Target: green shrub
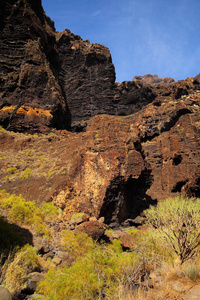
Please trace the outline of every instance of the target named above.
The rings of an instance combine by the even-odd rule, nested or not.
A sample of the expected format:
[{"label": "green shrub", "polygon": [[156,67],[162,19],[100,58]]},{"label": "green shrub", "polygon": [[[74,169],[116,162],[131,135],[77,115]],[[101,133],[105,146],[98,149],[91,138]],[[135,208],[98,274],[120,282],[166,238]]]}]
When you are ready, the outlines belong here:
[{"label": "green shrub", "polygon": [[12,206],[9,212],[9,216],[8,218],[11,222],[16,223],[21,225],[24,224],[28,224],[30,225],[34,223],[34,212],[36,209],[36,203],[31,201],[20,201],[18,202],[16,201],[12,203]]},{"label": "green shrub", "polygon": [[44,294],[46,299],[56,300],[67,299],[85,299],[83,300],[92,299],[100,299],[104,297],[108,297],[115,290],[118,285],[119,280],[120,276],[120,271],[119,262],[115,253],[102,248],[99,248],[78,259],[70,268],[64,268],[60,270],[51,269],[47,274],[44,281],[40,282],[38,288],[38,292]]},{"label": "green shrub", "polygon": [[27,158],[28,156],[32,156],[32,151],[30,150],[29,149],[26,153]]},{"label": "green shrub", "polygon": [[44,215],[44,219],[47,223],[48,222],[54,219],[60,214],[62,214],[62,210],[58,208],[50,202],[43,202],[41,207],[41,211],[42,211]]},{"label": "green shrub", "polygon": [[78,258],[69,268],[65,267],[58,269],[50,269],[44,279],[38,284],[37,293],[42,293],[45,300],[65,300],[72,299],[76,300],[111,299],[118,299],[119,291],[119,287],[124,286],[124,288],[128,286],[131,287],[135,284],[138,284],[143,274],[143,262],[132,252],[122,252],[119,254],[109,248],[102,245],[95,244],[95,247],[90,251]]},{"label": "green shrub", "polygon": [[78,232],[75,234],[74,232],[67,230],[63,230],[61,233],[61,244],[62,246],[68,253],[71,261],[75,260],[76,258],[84,255],[94,249],[95,245],[92,239],[86,234],[82,232]]},{"label": "green shrub", "polygon": [[200,276],[199,259],[198,257],[198,261],[196,260],[192,261],[188,261],[183,265],[183,269],[184,275],[194,282],[199,281],[200,277]]},{"label": "green shrub", "polygon": [[152,207],[146,211],[146,215],[149,222],[154,228],[154,230],[160,233],[162,238],[167,242],[172,252],[176,254],[179,257],[181,265],[183,263],[195,255],[199,249],[200,241],[200,199],[193,200],[191,199],[180,197],[170,198],[164,201],[160,201],[157,207],[150,206]]},{"label": "green shrub", "polygon": [[20,178],[23,179],[30,177],[33,175],[32,170],[31,168],[27,168],[20,174]]},{"label": "green shrub", "polygon": [[60,212],[61,211],[51,203],[43,203],[41,207],[38,207],[34,201],[26,201],[21,195],[17,196],[15,195],[11,195],[4,190],[0,191],[0,206],[7,214],[7,218],[10,222],[15,223],[19,225],[29,225],[40,235],[48,237],[50,236],[49,228],[45,222],[51,221],[57,217]]},{"label": "green shrub", "polygon": [[118,254],[122,253],[123,249],[122,248],[122,244],[120,240],[118,239],[114,239],[110,245],[108,245],[108,248],[112,250],[113,251]]},{"label": "green shrub", "polygon": [[15,254],[13,261],[9,264],[7,269],[5,273],[4,284],[5,286],[12,294],[17,293],[22,289],[26,287],[26,280],[25,280],[28,274],[34,270],[38,265],[37,258],[37,254],[36,249],[29,245],[26,245],[20,250]]},{"label": "green shrub", "polygon": [[142,229],[144,230],[138,230],[137,233],[134,233],[135,241],[134,246],[134,250],[135,252],[140,258],[143,262],[146,267],[154,268],[154,267],[159,265],[164,261],[171,261],[174,259],[174,255],[165,239],[163,238],[163,234],[151,226],[145,226],[147,227]]},{"label": "green shrub", "polygon": [[17,168],[15,167],[11,167],[7,168],[7,173],[12,174],[18,173],[17,172]]}]

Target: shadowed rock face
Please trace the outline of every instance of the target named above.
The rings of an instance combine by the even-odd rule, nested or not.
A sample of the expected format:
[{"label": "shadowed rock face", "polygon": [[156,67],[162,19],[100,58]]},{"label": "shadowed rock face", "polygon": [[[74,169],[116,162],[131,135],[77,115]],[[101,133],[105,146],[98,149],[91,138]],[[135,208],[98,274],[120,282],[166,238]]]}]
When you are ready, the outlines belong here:
[{"label": "shadowed rock face", "polygon": [[[64,130],[58,131],[54,130],[52,135],[31,137],[10,132],[0,131],[0,146],[2,158],[0,162],[0,188],[5,188],[11,192],[21,194],[28,199],[33,199],[39,201],[52,201],[63,210],[65,219],[69,219],[74,212],[82,212],[98,217],[104,216],[106,223],[115,226],[129,219],[133,219],[142,213],[148,206],[166,198],[182,194],[199,197],[200,131],[199,119],[200,99],[200,76],[176,82],[169,78],[163,80],[155,76],[136,77],[130,82],[115,83],[115,72],[109,50],[104,45],[92,44],[67,30],[62,33],[56,33],[52,21],[44,14],[40,1],[2,0],[0,6],[0,124],[11,130],[25,132],[48,132],[51,128],[75,130],[78,134]],[[15,165],[18,172],[7,179],[7,169]],[[23,179],[23,173],[31,164],[31,174]],[[27,158],[25,154],[31,150],[34,154],[34,159]]]},{"label": "shadowed rock face", "polygon": [[86,120],[95,115],[113,111],[114,107],[113,103],[114,93],[113,89],[115,81],[115,72],[110,53],[108,49],[102,45],[92,44],[88,41],[83,41],[79,36],[72,34],[69,30],[65,30],[62,34],[58,33],[57,36],[57,45],[60,59],[59,74],[59,81],[66,98],[71,116],[72,127],[78,125],[80,126],[82,120]]},{"label": "shadowed rock face", "polygon": [[60,33],[57,34],[57,46],[60,59],[59,82],[65,95],[71,116],[71,126],[76,130],[81,129],[84,125],[84,121],[98,114],[123,115],[128,115],[137,111],[150,102],[155,98],[155,94],[150,87],[136,82],[124,82],[121,84],[115,84],[115,71],[109,49],[102,45],[96,44],[92,44],[88,41],[83,41],[79,36],[72,34],[69,30],[65,30],[62,34]]},{"label": "shadowed rock face", "polygon": [[[20,1],[1,1],[0,6],[0,11],[3,12],[0,25],[0,120],[1,124],[14,130],[20,131],[27,130],[32,131],[37,130],[41,130],[46,127],[54,127],[59,128],[66,127],[66,105],[57,79],[58,75],[56,68],[58,62],[58,58],[55,46],[54,28],[53,23],[44,13],[40,1]],[[21,111],[17,110],[22,107]]]},{"label": "shadowed rock face", "polygon": [[54,23],[44,14],[40,1],[6,0],[0,3],[2,16],[0,24],[0,109],[0,122],[3,126],[16,131],[43,131],[53,127],[59,129],[65,128],[80,131],[84,128],[86,120],[98,114],[128,115],[137,111],[143,106],[151,102],[156,96],[151,88],[139,82],[125,82],[120,85],[115,83],[115,71],[109,50],[105,46],[84,41],[78,36],[66,30],[62,33],[55,33]]}]

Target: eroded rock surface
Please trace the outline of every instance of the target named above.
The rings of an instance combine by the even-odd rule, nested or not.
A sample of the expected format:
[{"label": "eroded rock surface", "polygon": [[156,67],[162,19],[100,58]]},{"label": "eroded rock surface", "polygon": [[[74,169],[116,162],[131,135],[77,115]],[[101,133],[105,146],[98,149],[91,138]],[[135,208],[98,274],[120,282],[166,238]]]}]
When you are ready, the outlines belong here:
[{"label": "eroded rock surface", "polygon": [[[58,131],[46,136],[28,136],[1,131],[0,139],[2,155],[1,168],[1,188],[6,188],[9,192],[21,193],[29,199],[36,199],[40,201],[51,201],[63,210],[66,220],[70,219],[73,212],[85,212],[90,216],[105,217],[105,223],[116,226],[128,219],[132,220],[142,213],[148,206],[166,198],[183,194],[195,196],[199,196],[199,169],[200,153],[199,116],[200,94],[194,91],[186,97],[176,100],[166,97],[159,106],[156,99],[140,111],[130,116],[110,116],[106,115],[96,116],[91,119],[86,131],[78,134],[65,131]],[[17,172],[8,176],[8,171],[11,166],[17,166]],[[23,177],[24,171],[28,166],[32,170],[29,176]]]},{"label": "eroded rock surface", "polygon": [[[184,194],[195,197],[200,195],[199,183],[200,147],[199,141],[200,75],[182,81],[174,82],[172,78],[160,79],[155,75],[137,76],[130,82],[116,83],[114,67],[109,49],[102,45],[92,44],[67,30],[62,33],[55,32],[53,23],[44,13],[40,1],[4,0],[0,4],[0,122],[5,128],[27,134],[19,134],[0,130],[1,159],[0,188],[4,188],[13,193],[22,193],[24,197],[38,201],[51,201],[63,210],[65,219],[69,220],[74,212],[82,212],[97,218],[103,217],[106,224],[117,226],[127,220],[134,220],[138,216],[151,204],[177,194]],[[27,132],[38,132],[39,135],[28,136]],[[49,133],[52,128],[58,129]],[[41,131],[49,134],[41,135]]]},{"label": "eroded rock surface", "polygon": [[115,70],[109,49],[99,44],[91,44],[88,40],[84,41],[78,36],[66,29],[63,33],[55,32],[54,24],[44,13],[40,0],[33,1],[13,0],[12,2],[5,0],[0,3],[2,15],[0,27],[0,123],[6,128],[17,131],[41,132],[48,131],[48,128],[69,129],[80,131],[85,128],[85,123],[89,118],[99,114],[128,115],[137,111],[143,106],[151,102],[156,96],[151,87],[141,82],[125,82],[121,84],[115,83]]},{"label": "eroded rock surface", "polygon": [[0,25],[0,122],[3,126],[16,131],[42,131],[46,128],[51,127],[62,128],[66,127],[66,106],[62,92],[58,82],[58,73],[56,69],[58,62],[58,57],[55,45],[54,27],[53,23],[44,13],[40,0],[34,1],[27,1],[19,0],[7,1],[5,0],[0,2],[0,10],[2,14]]}]

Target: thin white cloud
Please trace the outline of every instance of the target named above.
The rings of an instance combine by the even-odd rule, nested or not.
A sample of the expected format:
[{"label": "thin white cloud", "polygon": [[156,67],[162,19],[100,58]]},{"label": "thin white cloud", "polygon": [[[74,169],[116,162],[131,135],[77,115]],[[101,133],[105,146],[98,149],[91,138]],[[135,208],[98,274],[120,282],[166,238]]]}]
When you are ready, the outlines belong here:
[{"label": "thin white cloud", "polygon": [[92,17],[94,18],[102,14],[102,10],[98,10],[96,11],[92,14]]}]

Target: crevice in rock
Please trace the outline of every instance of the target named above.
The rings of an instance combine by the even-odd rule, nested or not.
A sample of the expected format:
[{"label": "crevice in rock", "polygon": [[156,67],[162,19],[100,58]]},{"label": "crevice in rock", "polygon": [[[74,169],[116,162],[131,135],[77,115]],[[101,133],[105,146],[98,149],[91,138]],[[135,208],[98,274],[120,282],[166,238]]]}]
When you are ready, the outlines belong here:
[{"label": "crevice in rock", "polygon": [[172,116],[170,121],[169,122],[165,122],[163,127],[161,129],[161,133],[164,132],[168,131],[176,124],[180,117],[187,114],[191,114],[191,111],[189,109],[185,108],[178,110],[176,114],[173,116]]},{"label": "crevice in rock", "polygon": [[171,191],[173,193],[181,192],[182,187],[189,181],[187,180],[183,181],[178,181],[174,186]]},{"label": "crevice in rock", "polygon": [[127,219],[134,219],[141,214],[144,210],[148,208],[150,204],[154,204],[158,203],[145,193],[150,187],[153,181],[153,178],[151,174],[151,170],[145,169],[141,174],[138,179],[130,178],[126,181],[123,177],[119,176],[114,179],[113,180],[108,188],[104,199],[104,203],[101,209],[100,216],[105,218],[105,223],[112,227],[116,227],[118,226]]},{"label": "crevice in rock", "polygon": [[[187,114],[191,114],[191,112],[189,109],[185,108],[176,111],[175,115],[172,115],[169,121],[163,122],[160,127],[162,128],[158,128],[158,124],[154,125],[149,125],[149,130],[146,130],[146,136],[143,138],[141,138],[141,143],[153,140],[153,139],[161,134],[161,133],[169,131],[174,127],[177,122],[180,118],[182,116]],[[150,134],[147,133],[150,132]]]}]

